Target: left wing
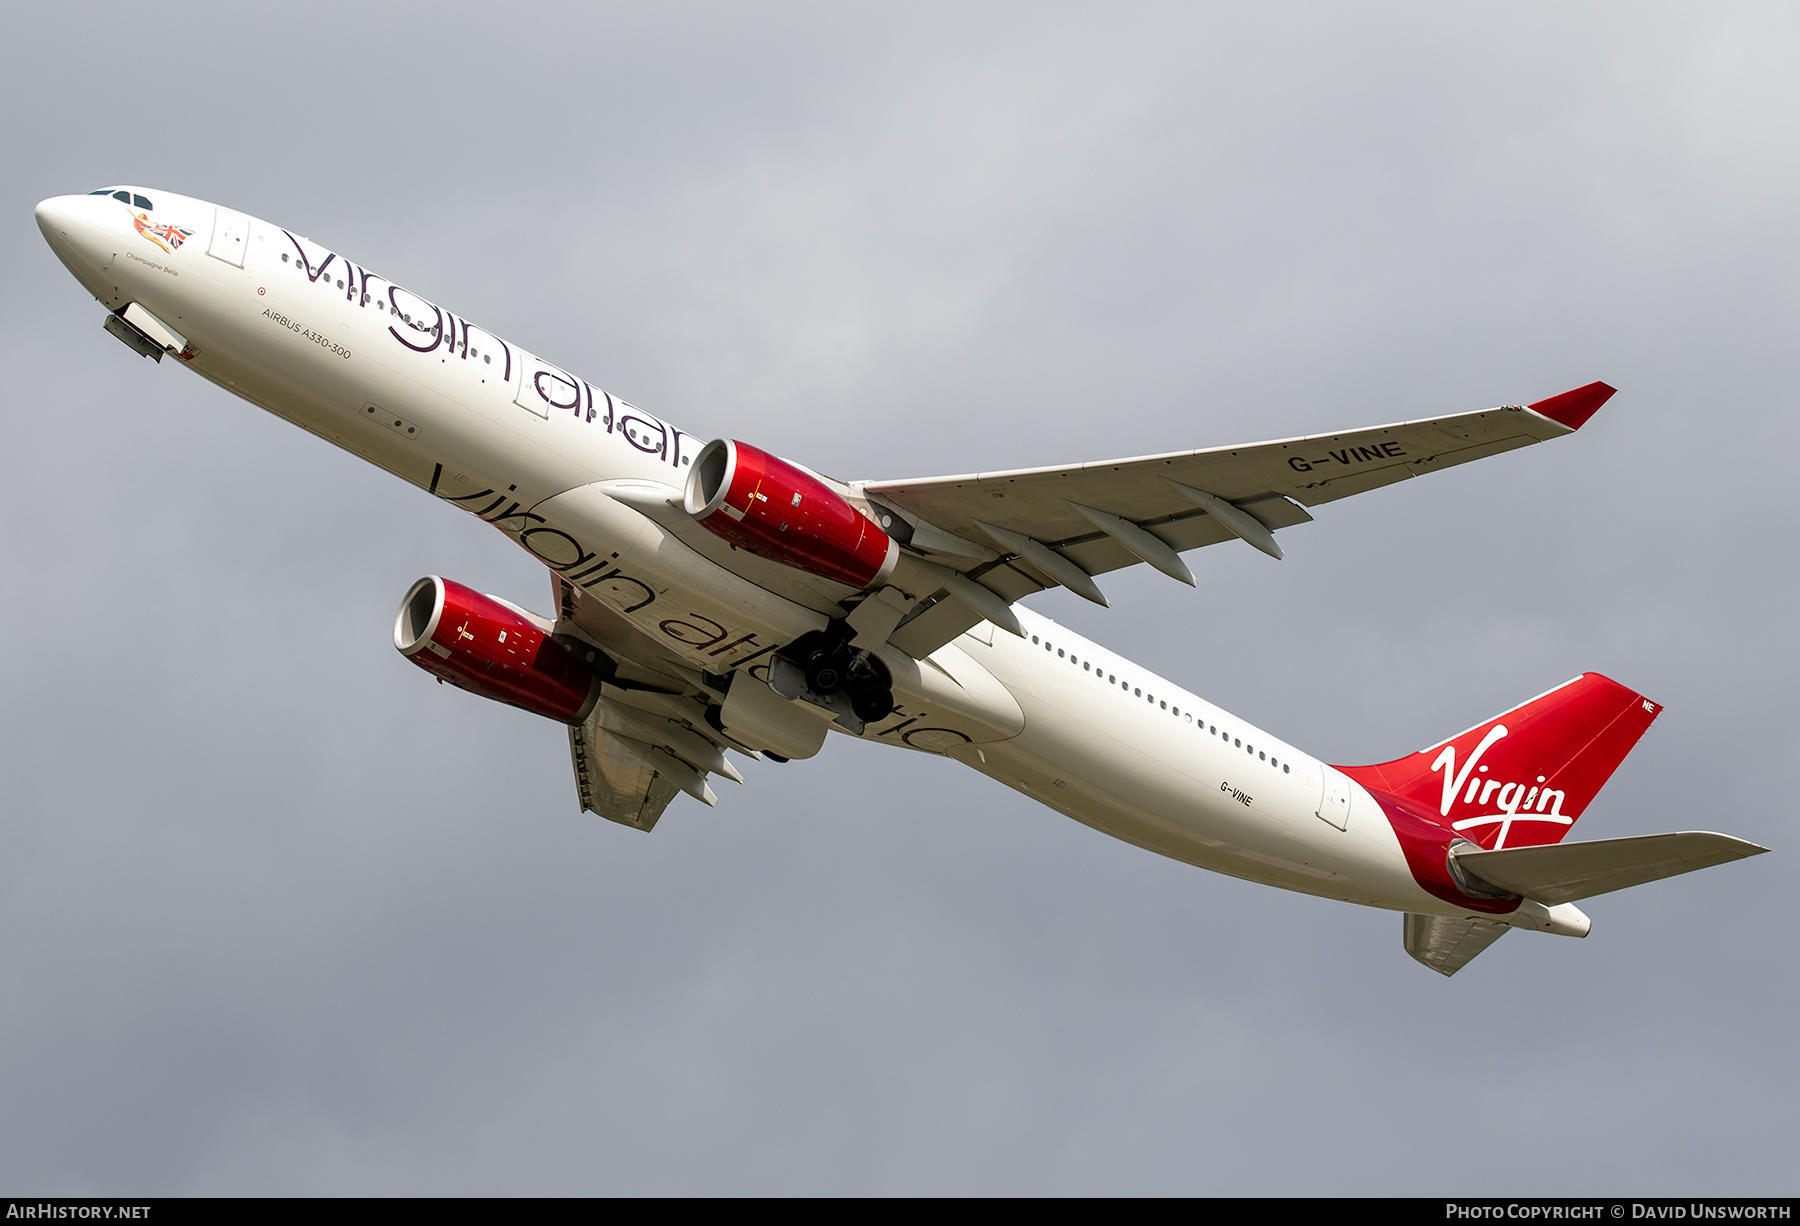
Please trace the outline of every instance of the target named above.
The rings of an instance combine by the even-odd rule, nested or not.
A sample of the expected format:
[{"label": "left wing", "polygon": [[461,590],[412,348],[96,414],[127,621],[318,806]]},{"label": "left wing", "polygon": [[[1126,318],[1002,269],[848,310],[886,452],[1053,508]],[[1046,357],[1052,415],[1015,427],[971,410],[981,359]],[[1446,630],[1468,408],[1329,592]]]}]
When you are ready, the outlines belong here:
[{"label": "left wing", "polygon": [[[1280,558],[1273,531],[1312,519],[1305,509],[1416,476],[1572,433],[1615,393],[1609,385],[1597,382],[1543,401],[1334,434],[1074,465],[921,479],[866,482],[854,487],[874,507],[904,520],[897,533],[911,553],[976,582],[1005,603],[1057,584],[1102,604],[1106,601],[1091,577],[1143,561],[1191,585],[1194,581],[1179,552],[1237,538]],[[988,598],[963,588],[963,605],[985,612]]]},{"label": "left wing", "polygon": [[581,809],[585,812],[595,812],[606,819],[649,832],[680,789],[675,782],[626,742],[606,735],[591,719],[586,725],[569,727],[570,748]]},{"label": "left wing", "polygon": [[710,806],[717,803],[707,778],[715,773],[742,784],[742,775],[724,755],[727,748],[759,757],[707,723],[706,692],[698,675],[623,619],[558,575],[551,578],[557,602],[556,636],[589,644],[588,664],[603,666],[600,697],[582,724],[569,726],[570,751],[581,809],[644,831],[651,830],[675,795],[683,791]]}]

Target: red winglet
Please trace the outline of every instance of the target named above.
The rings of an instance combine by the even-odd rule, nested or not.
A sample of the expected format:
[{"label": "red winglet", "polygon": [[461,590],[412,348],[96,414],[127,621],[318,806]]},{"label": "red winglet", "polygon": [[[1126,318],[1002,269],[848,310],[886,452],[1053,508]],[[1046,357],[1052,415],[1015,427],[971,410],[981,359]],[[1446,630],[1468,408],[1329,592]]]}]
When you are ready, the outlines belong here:
[{"label": "red winglet", "polygon": [[1597,381],[1587,385],[1529,405],[1530,409],[1573,430],[1579,429],[1603,404],[1615,394],[1616,389],[1602,382]]}]

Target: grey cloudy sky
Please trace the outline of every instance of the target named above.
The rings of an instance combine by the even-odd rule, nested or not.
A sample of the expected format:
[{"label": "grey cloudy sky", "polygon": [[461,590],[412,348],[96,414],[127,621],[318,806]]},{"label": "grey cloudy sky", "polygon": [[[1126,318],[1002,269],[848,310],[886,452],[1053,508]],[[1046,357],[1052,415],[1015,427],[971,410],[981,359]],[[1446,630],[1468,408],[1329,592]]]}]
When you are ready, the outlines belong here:
[{"label": "grey cloudy sky", "polygon": [[[1800,194],[1800,16],[1790,5],[1398,5],[30,6],[0,49],[6,463],[13,511],[0,548],[0,1193],[1792,1193],[1800,1140],[1792,938],[1794,505]],[[1110,580],[1111,611],[1052,594],[1032,604],[1333,762],[1391,759],[1592,668],[1668,704],[1577,837],[1720,828],[1779,853],[1593,901],[1587,941],[1513,934],[1448,982],[1404,957],[1398,917],[1226,880],[1114,842],[948,762],[834,740],[812,763],[754,765],[713,811],[679,799],[651,837],[577,814],[560,728],[434,685],[391,649],[392,610],[413,578],[435,571],[546,609],[544,572],[494,532],[167,363],[154,368],[113,341],[30,221],[38,198],[122,181],[214,198],[310,235],[695,432],[741,436],[848,479],[969,471],[1247,441],[1536,399],[1602,377],[1622,392],[1579,436],[1340,503],[1285,536],[1286,562],[1224,546],[1193,555],[1197,593],[1148,572]]]}]

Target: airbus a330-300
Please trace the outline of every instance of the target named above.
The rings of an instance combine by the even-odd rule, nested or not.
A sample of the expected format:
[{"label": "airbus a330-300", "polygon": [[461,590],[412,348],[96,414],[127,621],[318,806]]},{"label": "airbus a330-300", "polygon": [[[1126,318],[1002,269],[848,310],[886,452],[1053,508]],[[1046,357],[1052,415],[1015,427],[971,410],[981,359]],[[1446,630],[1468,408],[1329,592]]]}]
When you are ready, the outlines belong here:
[{"label": "airbus a330-300", "polygon": [[106,309],[105,330],[146,358],[171,357],[212,382],[490,523],[548,568],[550,616],[434,575],[404,593],[392,634],[401,654],[437,679],[566,725],[580,809],[647,832],[681,793],[712,806],[711,776],[744,781],[733,758],[788,761],[817,755],[829,731],[956,761],[1102,832],[1189,864],[1287,889],[1401,912],[1407,953],[1448,976],[1513,928],[1583,937],[1590,927],[1576,900],[1765,851],[1725,835],[1698,831],[1569,843],[1563,838],[1657,715],[1658,704],[1607,677],[1587,673],[1432,747],[1374,766],[1333,766],[1017,603],[1055,586],[1105,606],[1096,578],[1141,563],[1193,585],[1183,553],[1219,543],[1282,557],[1276,534],[1340,498],[1576,432],[1614,392],[1598,382],[1541,401],[1317,436],[1055,467],[912,479],[840,481],[739,439],[700,439],[302,235],[215,204],[134,185],[45,199],[35,217],[54,254]]}]

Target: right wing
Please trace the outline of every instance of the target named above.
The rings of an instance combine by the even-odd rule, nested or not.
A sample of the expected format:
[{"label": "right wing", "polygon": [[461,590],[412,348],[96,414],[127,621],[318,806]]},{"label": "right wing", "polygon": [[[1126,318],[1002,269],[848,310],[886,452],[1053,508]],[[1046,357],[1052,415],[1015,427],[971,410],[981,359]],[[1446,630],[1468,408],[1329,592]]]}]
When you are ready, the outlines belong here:
[{"label": "right wing", "polygon": [[[903,625],[894,643],[915,655],[927,652],[983,617],[1010,629],[1006,605],[1038,590],[1061,585],[1103,605],[1107,602],[1091,578],[1143,561],[1189,584],[1195,581],[1178,553],[1239,538],[1279,559],[1274,531],[1312,519],[1306,509],[1416,476],[1573,433],[1615,392],[1599,381],[1530,405],[1517,405],[1332,434],[1063,466],[916,479],[865,482],[852,487],[870,503],[879,522],[902,541],[908,558],[924,563],[924,585],[937,578],[943,595],[922,602],[914,620],[932,617],[929,626]],[[908,575],[917,596],[921,577]]]}]

